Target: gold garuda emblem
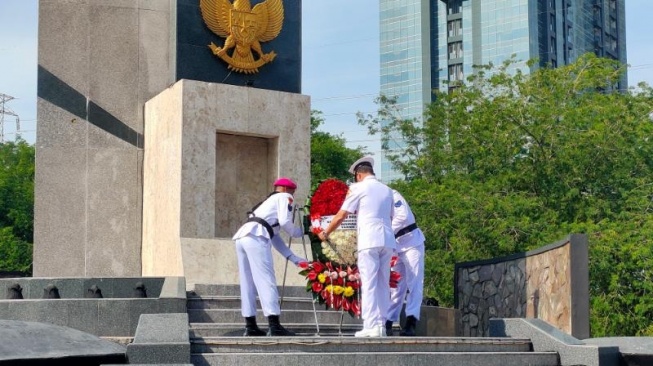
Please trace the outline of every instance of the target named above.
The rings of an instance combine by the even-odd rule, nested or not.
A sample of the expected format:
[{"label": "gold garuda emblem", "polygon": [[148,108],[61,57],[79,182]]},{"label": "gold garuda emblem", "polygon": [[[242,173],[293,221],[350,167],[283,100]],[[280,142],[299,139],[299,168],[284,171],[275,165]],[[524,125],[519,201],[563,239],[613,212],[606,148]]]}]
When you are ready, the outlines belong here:
[{"label": "gold garuda emblem", "polygon": [[[267,0],[256,5],[252,8],[249,0],[236,0],[232,3],[228,0],[200,0],[200,7],[203,19],[210,30],[221,37],[227,37],[223,47],[218,47],[212,41],[209,47],[216,56],[227,62],[229,70],[248,74],[257,73],[259,67],[273,60],[277,54],[273,51],[265,54],[261,47],[261,42],[267,42],[277,37],[282,28],[284,17],[284,12],[282,0]],[[254,52],[259,57],[255,58]],[[229,53],[232,48],[233,52]]]}]

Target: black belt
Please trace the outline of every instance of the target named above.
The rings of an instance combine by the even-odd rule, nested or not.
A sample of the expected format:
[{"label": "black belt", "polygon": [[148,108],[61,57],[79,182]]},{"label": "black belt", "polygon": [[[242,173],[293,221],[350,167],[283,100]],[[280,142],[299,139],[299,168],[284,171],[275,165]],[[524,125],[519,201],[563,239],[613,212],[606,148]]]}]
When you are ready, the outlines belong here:
[{"label": "black belt", "polygon": [[267,221],[261,218],[255,216],[251,216],[253,217],[248,218],[247,222],[255,222],[260,224],[265,227],[265,228],[268,232],[271,240],[274,236],[273,226],[274,227],[279,226],[279,223],[273,224],[275,225],[270,225]]},{"label": "black belt", "polygon": [[395,235],[395,239],[397,239],[402,236],[411,232],[418,228],[416,223],[414,223],[412,224],[407,226],[398,231]]}]

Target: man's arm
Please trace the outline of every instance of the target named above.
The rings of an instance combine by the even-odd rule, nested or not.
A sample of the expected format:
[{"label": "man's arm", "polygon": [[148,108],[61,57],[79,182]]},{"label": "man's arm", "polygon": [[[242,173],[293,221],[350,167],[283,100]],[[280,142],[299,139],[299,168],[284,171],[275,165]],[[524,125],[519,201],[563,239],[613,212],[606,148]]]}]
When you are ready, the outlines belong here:
[{"label": "man's arm", "polygon": [[344,220],[350,213],[348,211],[340,209],[334,217],[330,224],[328,225],[326,229],[319,233],[318,237],[324,241],[328,240],[328,235],[337,229]]}]

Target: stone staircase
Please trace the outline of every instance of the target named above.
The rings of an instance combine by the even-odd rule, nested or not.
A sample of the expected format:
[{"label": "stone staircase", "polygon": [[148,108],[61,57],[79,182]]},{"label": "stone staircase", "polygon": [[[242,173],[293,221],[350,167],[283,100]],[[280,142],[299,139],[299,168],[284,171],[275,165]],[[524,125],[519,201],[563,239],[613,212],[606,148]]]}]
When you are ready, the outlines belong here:
[{"label": "stone staircase", "polygon": [[[558,352],[534,352],[530,339],[453,337],[389,337],[377,339],[353,337],[354,332],[362,328],[362,321],[316,304],[315,313],[309,294],[301,287],[285,287],[282,305],[281,323],[285,327],[298,333],[296,337],[242,337],[244,321],[240,313],[239,287],[230,285],[196,285],[194,291],[188,292],[187,306],[190,324],[191,362],[195,365],[259,365],[263,366],[314,365],[373,365],[378,366],[393,365],[495,365],[499,366],[526,365],[556,366],[560,364]],[[257,321],[262,329],[267,329],[267,321],[259,309]]]}]

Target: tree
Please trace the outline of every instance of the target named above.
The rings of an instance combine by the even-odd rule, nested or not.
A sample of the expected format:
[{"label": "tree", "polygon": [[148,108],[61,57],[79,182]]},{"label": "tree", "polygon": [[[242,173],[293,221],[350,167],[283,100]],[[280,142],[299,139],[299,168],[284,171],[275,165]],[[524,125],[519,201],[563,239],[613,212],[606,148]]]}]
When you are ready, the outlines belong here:
[{"label": "tree", "polygon": [[314,110],[311,113],[311,180],[314,185],[327,178],[336,178],[345,181],[352,178],[348,170],[351,164],[362,156],[365,152],[364,147],[350,148],[346,148],[346,140],[340,135],[335,135],[325,132],[317,130],[324,122],[322,112]]},{"label": "tree", "polygon": [[7,271],[17,271],[31,273],[32,263],[33,222],[34,186],[34,147],[21,140],[14,142],[8,142],[0,143],[0,270]]},{"label": "tree", "polygon": [[359,117],[359,122],[375,132],[404,135],[406,144],[412,147],[409,159],[394,159],[395,165],[408,179],[394,184],[405,192],[427,235],[427,295],[439,297],[442,303],[452,305],[453,265],[457,262],[499,256],[536,248],[574,232],[586,232],[590,240],[591,322],[593,336],[652,334],[653,300],[650,282],[653,271],[651,214],[653,210],[653,122],[649,116],[653,110],[653,89],[644,84],[625,92],[613,91],[625,68],[617,62],[588,54],[569,65],[557,68],[540,68],[528,74],[512,70],[513,61],[509,61],[497,67],[490,65],[479,67],[474,75],[448,93],[436,92],[436,101],[429,105],[422,126],[400,118],[400,114],[387,113],[395,108],[391,99],[381,98],[377,117]]}]

